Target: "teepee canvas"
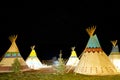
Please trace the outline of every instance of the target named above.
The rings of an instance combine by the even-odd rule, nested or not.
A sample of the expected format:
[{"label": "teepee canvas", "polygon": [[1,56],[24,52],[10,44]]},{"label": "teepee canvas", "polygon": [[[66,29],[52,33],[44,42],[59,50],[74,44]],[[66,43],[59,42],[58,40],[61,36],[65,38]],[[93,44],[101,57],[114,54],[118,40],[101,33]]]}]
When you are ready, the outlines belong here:
[{"label": "teepee canvas", "polygon": [[70,48],[72,49],[71,54],[66,64],[66,66],[76,66],[78,64],[79,58],[78,59],[75,49],[74,51],[75,47]]},{"label": "teepee canvas", "polygon": [[31,51],[30,54],[26,60],[26,62],[29,68],[32,69],[40,69],[42,66],[43,68],[43,66],[38,57],[37,56],[36,52],[34,48],[35,48],[35,45],[31,47]]},{"label": "teepee canvas", "polygon": [[111,61],[115,66],[118,72],[120,72],[120,55],[119,48],[117,44],[117,40],[113,41],[111,41],[113,45],[111,52],[109,55],[109,58]]},{"label": "teepee canvas", "polygon": [[117,69],[116,71],[115,67],[110,60],[106,54],[102,49],[99,43],[99,41],[96,34],[94,36],[93,34],[96,28],[94,25],[93,27],[89,28],[86,29],[86,30],[90,36],[90,37],[86,46],[86,47],[82,53],[81,56],[80,60],[74,71],[76,73],[78,73],[88,75],[112,75],[117,73]]},{"label": "teepee canvas", "polygon": [[0,71],[12,71],[12,64],[13,64],[15,59],[17,58],[21,66],[21,70],[25,70],[29,68],[28,67],[20,53],[15,41],[16,41],[17,37],[17,35],[13,35],[15,36],[10,36],[9,39],[10,40],[12,44],[11,45],[4,55],[0,63]]}]

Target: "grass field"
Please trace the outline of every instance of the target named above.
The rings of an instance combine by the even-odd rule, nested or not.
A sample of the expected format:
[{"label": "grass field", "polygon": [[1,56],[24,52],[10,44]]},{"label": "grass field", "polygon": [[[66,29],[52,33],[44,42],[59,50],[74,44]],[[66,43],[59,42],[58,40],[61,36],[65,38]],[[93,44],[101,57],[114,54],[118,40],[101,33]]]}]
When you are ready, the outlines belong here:
[{"label": "grass field", "polygon": [[70,73],[66,73],[62,75],[62,74],[49,73],[45,73],[38,71],[30,71],[26,72],[23,72],[18,74],[12,73],[0,73],[0,80],[120,80],[120,75],[106,76],[91,76],[79,74]]}]

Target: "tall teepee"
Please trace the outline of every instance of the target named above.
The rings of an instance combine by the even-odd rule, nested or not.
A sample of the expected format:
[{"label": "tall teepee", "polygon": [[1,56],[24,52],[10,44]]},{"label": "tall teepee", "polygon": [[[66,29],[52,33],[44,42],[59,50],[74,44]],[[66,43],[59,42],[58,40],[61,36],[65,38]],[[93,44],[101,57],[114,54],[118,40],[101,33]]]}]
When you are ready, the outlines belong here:
[{"label": "tall teepee", "polygon": [[12,64],[13,64],[15,59],[18,58],[19,61],[21,66],[21,70],[25,70],[29,68],[28,67],[23,58],[20,54],[20,53],[15,41],[16,41],[17,37],[17,35],[12,35],[14,36],[10,36],[9,39],[10,40],[12,44],[11,45],[4,55],[0,63],[0,71],[11,71],[12,69]]},{"label": "tall teepee", "polygon": [[29,68],[32,69],[40,69],[42,66],[43,68],[43,66],[38,57],[37,56],[36,52],[34,48],[35,48],[35,45],[31,47],[31,51],[30,54],[26,60],[26,62]]},{"label": "tall teepee", "polygon": [[87,44],[85,49],[81,55],[80,61],[79,62],[74,71],[76,73],[84,74],[89,75],[112,75],[117,73],[117,71],[112,63],[106,54],[102,49],[99,43],[99,41],[96,34],[94,36],[93,34],[96,28],[94,25],[93,27],[89,28],[86,29],[86,30],[90,36],[90,37]]},{"label": "tall teepee", "polygon": [[109,58],[111,61],[115,66],[118,72],[120,72],[120,55],[119,48],[117,44],[117,40],[113,41],[110,42],[114,45],[113,46],[111,52],[109,55]]},{"label": "tall teepee", "polygon": [[79,58],[77,56],[75,49],[75,47],[70,48],[72,49],[71,54],[66,64],[66,66],[76,66],[78,64]]}]

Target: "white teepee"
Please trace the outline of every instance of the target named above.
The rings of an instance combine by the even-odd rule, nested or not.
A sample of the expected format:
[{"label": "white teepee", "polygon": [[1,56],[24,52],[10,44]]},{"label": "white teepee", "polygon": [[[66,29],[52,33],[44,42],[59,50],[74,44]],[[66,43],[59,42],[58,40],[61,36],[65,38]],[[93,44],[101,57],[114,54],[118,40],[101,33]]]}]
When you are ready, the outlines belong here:
[{"label": "white teepee", "polygon": [[10,36],[9,39],[10,40],[12,44],[11,45],[4,55],[0,63],[0,71],[12,71],[12,64],[13,64],[15,59],[17,58],[19,61],[21,66],[21,70],[25,70],[29,68],[28,67],[23,58],[20,54],[20,53],[15,41],[16,41],[17,37],[17,35],[12,35],[14,36]]},{"label": "white teepee", "polygon": [[66,64],[66,66],[74,66],[74,67],[78,64],[79,60],[79,57],[78,59],[75,49],[74,51],[75,47],[70,48],[72,49],[71,54]]},{"label": "white teepee", "polygon": [[26,60],[26,63],[30,69],[35,69],[33,70],[39,69],[44,66],[42,64],[41,62],[37,56],[36,52],[34,48],[35,48],[35,45],[31,47],[31,51],[30,54]]},{"label": "white teepee", "polygon": [[86,29],[86,30],[90,36],[90,37],[86,46],[86,47],[82,53],[81,56],[80,60],[74,71],[76,73],[88,75],[112,75],[117,74],[117,71],[115,67],[110,60],[106,54],[102,49],[100,45],[98,40],[97,35],[93,35],[94,32],[96,28],[94,25],[93,27],[89,28]]},{"label": "white teepee", "polygon": [[120,72],[120,55],[119,48],[117,44],[117,40],[113,41],[110,42],[114,45],[113,46],[111,52],[109,55],[109,58],[111,61],[115,66],[118,72]]}]

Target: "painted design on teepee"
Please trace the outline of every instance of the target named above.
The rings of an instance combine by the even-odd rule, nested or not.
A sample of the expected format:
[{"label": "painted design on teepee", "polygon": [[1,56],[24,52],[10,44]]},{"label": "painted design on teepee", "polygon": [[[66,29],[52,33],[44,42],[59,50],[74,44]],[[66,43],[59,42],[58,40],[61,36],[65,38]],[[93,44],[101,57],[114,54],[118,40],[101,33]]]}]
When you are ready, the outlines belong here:
[{"label": "painted design on teepee", "polygon": [[111,54],[119,54],[119,48],[117,44],[117,40],[113,41],[110,42],[114,45],[113,46],[111,53],[112,52]]},{"label": "painted design on teepee", "polygon": [[26,60],[26,62],[29,68],[34,69],[40,69],[42,66],[43,68],[43,66],[38,57],[37,56],[36,52],[34,48],[35,48],[35,45],[31,47],[31,51],[30,54]]},{"label": "painted design on teepee", "polygon": [[119,48],[117,44],[117,40],[113,40],[115,41],[111,41],[111,42],[113,45],[112,49],[109,55],[109,58],[111,61],[115,66],[118,72],[120,72],[120,55]]},{"label": "painted design on teepee", "polygon": [[21,70],[29,69],[28,68],[28,67],[25,62],[21,55],[20,54],[20,53],[15,41],[16,41],[17,37],[17,35],[12,35],[14,36],[10,36],[9,39],[11,42],[11,46],[10,47],[4,55],[0,63],[0,71],[11,71],[12,70],[11,67],[12,69],[12,64],[13,64],[15,59],[18,58],[19,63],[20,61],[21,66]]},{"label": "painted design on teepee", "polygon": [[70,48],[72,49],[71,54],[66,64],[68,66],[76,66],[78,64],[79,58],[77,56],[75,49],[75,47]]},{"label": "painted design on teepee", "polygon": [[92,27],[87,29],[88,34],[90,35],[90,39],[88,41],[87,46],[86,46],[84,51],[82,52],[81,57],[79,61],[77,66],[75,68],[74,72],[77,73],[89,75],[112,75],[117,73],[117,72],[114,66],[111,62],[106,54],[102,49],[100,45],[98,40],[97,35],[93,35],[94,32],[96,28],[96,26],[94,26]]},{"label": "painted design on teepee", "polygon": [[21,57],[20,53],[15,41],[16,41],[17,37],[17,35],[11,35],[13,36],[9,36],[9,39],[11,42],[12,43],[10,47],[7,51],[5,55],[5,57]]},{"label": "painted design on teepee", "polygon": [[71,57],[76,57],[77,55],[75,49],[75,47],[70,48],[72,49],[72,52]]},{"label": "painted design on teepee", "polygon": [[84,51],[89,52],[93,51],[92,52],[98,51],[96,52],[102,51],[101,47],[99,43],[99,41],[96,34],[94,36],[93,33],[95,32],[96,28],[95,26],[91,27],[90,27],[86,29],[86,30],[90,36],[89,40],[86,47]]}]

